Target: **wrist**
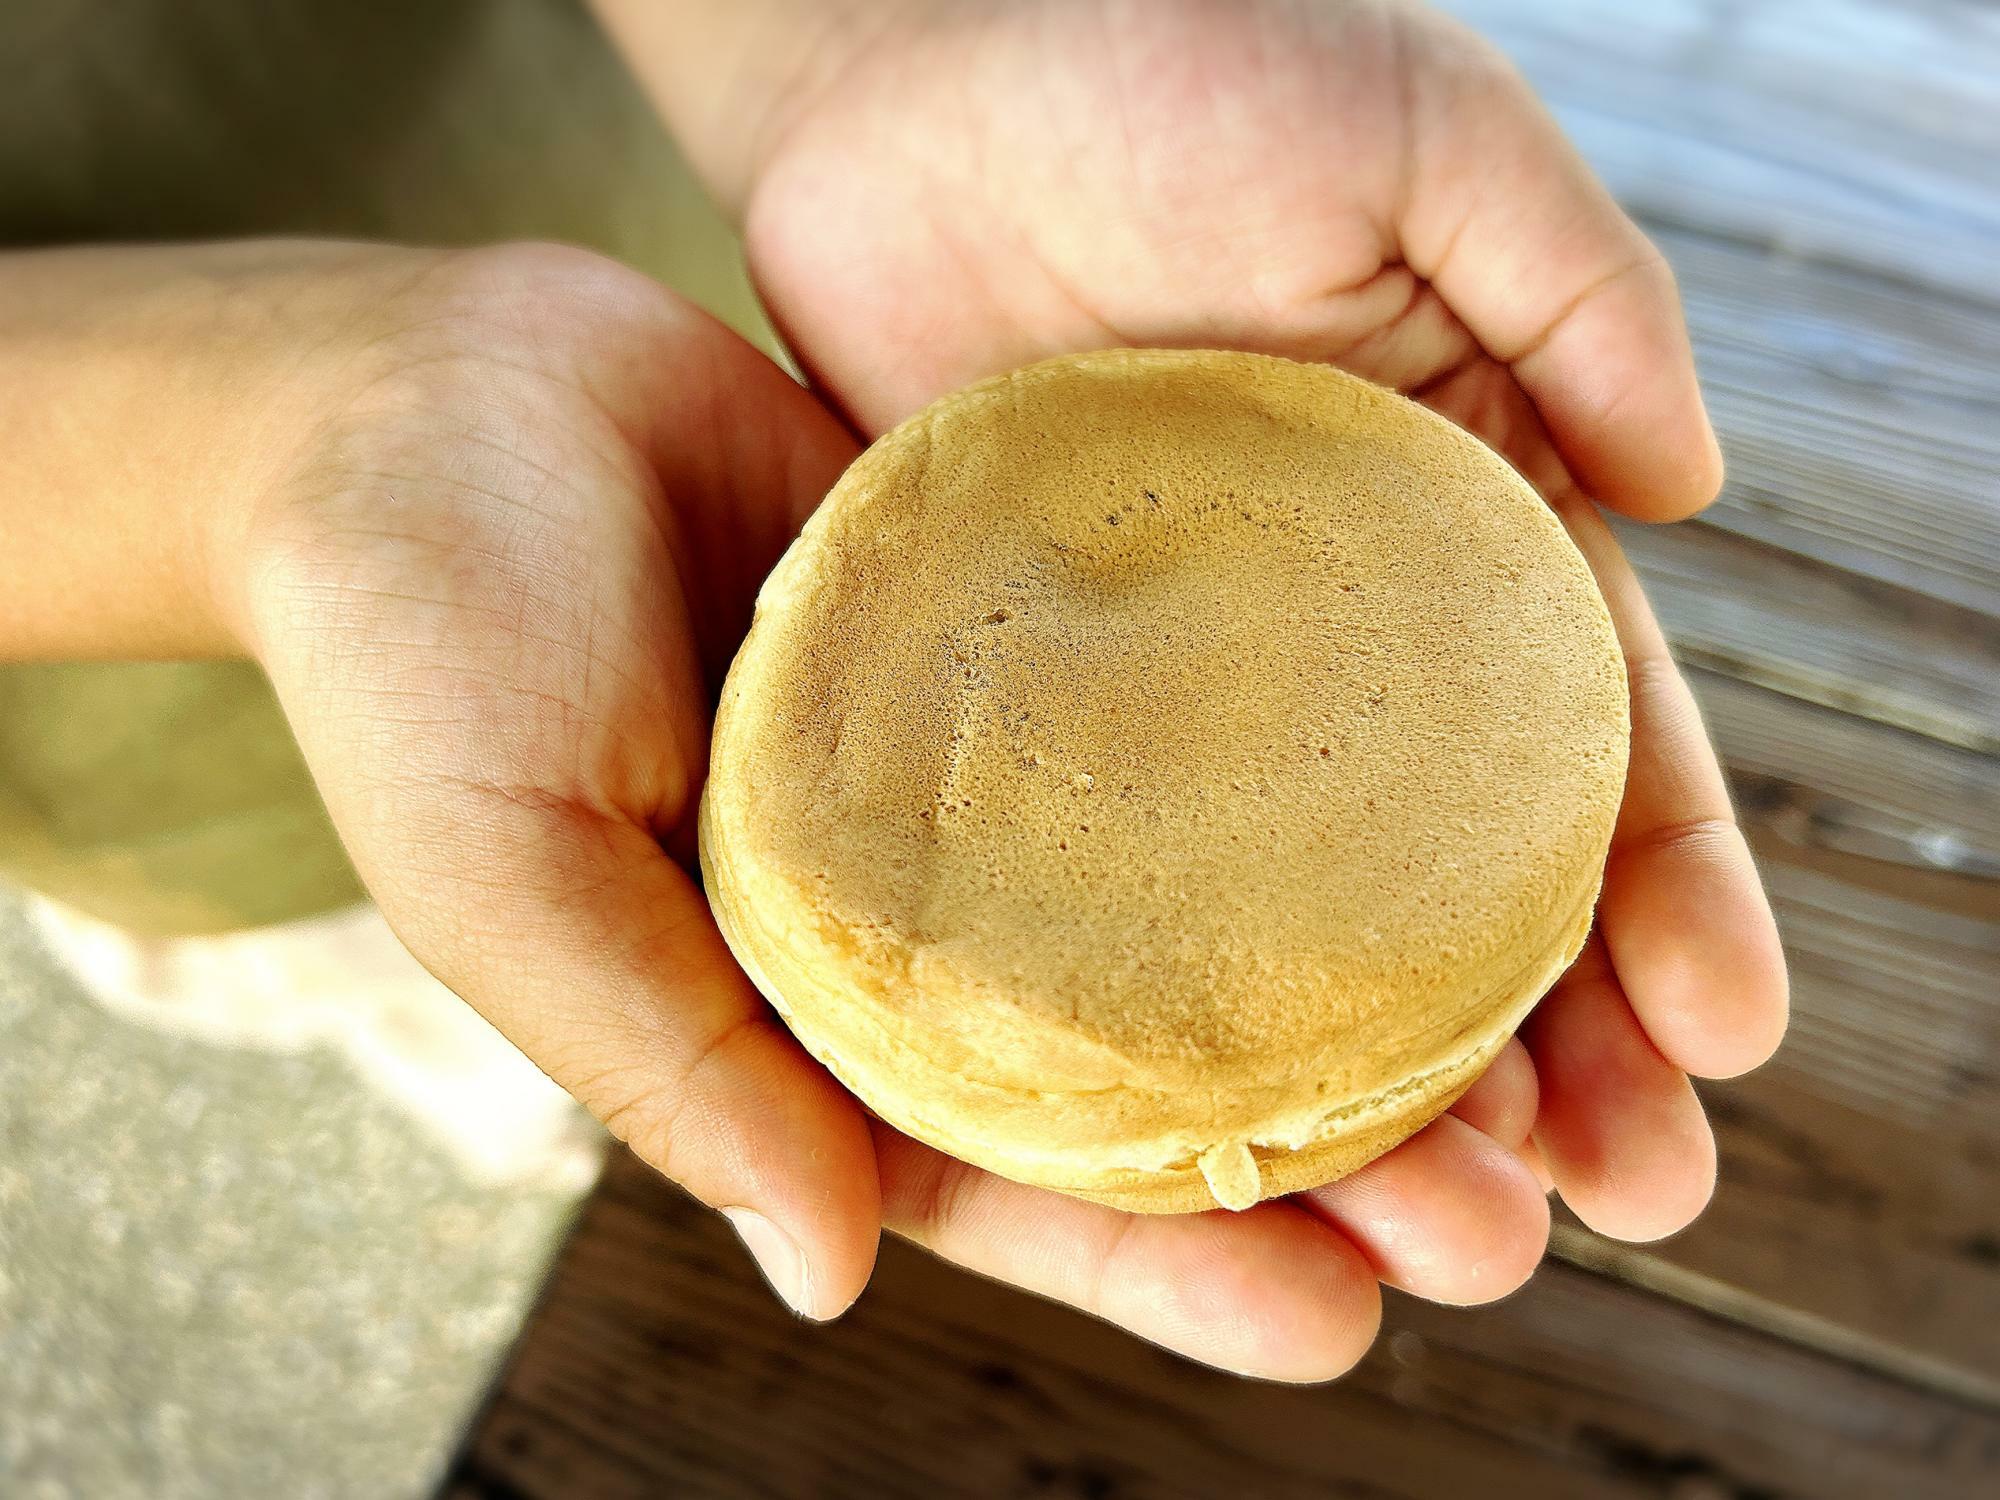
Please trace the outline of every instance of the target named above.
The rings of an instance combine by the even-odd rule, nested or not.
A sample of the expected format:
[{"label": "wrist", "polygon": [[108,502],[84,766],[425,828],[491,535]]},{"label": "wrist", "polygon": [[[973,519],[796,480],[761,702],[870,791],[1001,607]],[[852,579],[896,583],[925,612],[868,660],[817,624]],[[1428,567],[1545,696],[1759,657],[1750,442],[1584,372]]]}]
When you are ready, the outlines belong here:
[{"label": "wrist", "polygon": [[248,649],[241,601],[248,515],[279,472],[294,461],[353,368],[366,306],[350,283],[383,276],[400,252],[342,245],[267,241],[230,244],[43,251],[0,257],[0,531],[8,540],[0,565],[0,658],[230,656]]}]

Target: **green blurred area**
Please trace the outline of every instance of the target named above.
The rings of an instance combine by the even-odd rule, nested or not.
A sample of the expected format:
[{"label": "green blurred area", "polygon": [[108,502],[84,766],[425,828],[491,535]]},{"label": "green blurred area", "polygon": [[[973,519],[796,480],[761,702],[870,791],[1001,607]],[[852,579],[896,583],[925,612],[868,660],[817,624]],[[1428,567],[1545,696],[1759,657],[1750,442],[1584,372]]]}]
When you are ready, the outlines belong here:
[{"label": "green blurred area", "polygon": [[[0,95],[0,243],[16,245],[285,233],[456,243],[550,237],[598,248],[660,277],[770,349],[776,347],[748,285],[735,243],[594,24],[573,0],[369,0],[335,5],[319,0],[157,0],[108,8],[89,0],[36,0],[0,9],[0,57],[26,60]],[[352,901],[360,892],[262,676],[243,663],[0,667],[0,873],[145,933],[203,932],[287,920]]]},{"label": "green blurred area", "polygon": [[208,932],[280,921],[357,900],[361,893],[263,677],[247,663],[13,667],[0,672],[0,862],[14,879],[98,915],[150,934]]}]

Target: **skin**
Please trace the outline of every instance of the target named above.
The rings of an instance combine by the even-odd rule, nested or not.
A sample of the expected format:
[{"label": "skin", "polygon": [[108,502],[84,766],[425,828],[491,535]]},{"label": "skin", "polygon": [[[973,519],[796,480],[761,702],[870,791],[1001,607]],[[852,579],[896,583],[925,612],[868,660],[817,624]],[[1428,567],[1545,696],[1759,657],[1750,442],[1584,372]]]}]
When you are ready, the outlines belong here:
[{"label": "skin", "polygon": [[[291,243],[56,253],[0,258],[0,596],[0,656],[251,654],[268,670],[361,875],[410,949],[658,1169],[731,1218],[779,1294],[806,1317],[836,1316],[863,1288],[884,1226],[975,1269],[1093,1311],[1195,1359],[1278,1380],[1327,1379],[1364,1352],[1379,1320],[1378,1280],[1440,1301],[1479,1302],[1517,1287],[1544,1248],[1549,1179],[1588,1223],[1631,1239],[1672,1232],[1698,1212],[1713,1182],[1713,1145],[1686,1073],[1726,1076],[1762,1061],[1783,1031],[1784,977],[1770,919],[1700,723],[1590,494],[1651,519],[1692,512],[1720,482],[1669,277],[1514,79],[1465,34],[1405,8],[1198,3],[852,4],[606,5],[607,17],[719,195],[742,212],[758,281],[826,400],[816,399],[742,341],[645,278],[582,252],[535,245],[450,253]],[[1609,597],[1634,673],[1635,751],[1597,941],[1453,1114],[1343,1183],[1241,1213],[1144,1219],[1000,1181],[875,1126],[786,1034],[730,960],[688,871],[710,704],[765,570],[867,434],[950,386],[1036,355],[1118,341],[1231,344],[1335,361],[1418,394],[1502,447],[1563,513]]]}]

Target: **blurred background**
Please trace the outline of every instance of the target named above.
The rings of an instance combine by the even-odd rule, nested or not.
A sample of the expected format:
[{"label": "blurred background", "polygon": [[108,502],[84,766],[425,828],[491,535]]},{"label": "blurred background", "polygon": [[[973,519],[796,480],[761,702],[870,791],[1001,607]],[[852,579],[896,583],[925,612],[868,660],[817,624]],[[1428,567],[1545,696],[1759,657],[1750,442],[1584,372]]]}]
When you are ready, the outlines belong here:
[{"label": "blurred background", "polygon": [[[1970,0],[1667,0],[1653,5],[1467,0],[1449,6],[1508,49],[1677,267],[1732,483],[1699,523],[1623,532],[1708,713],[1777,905],[1793,964],[1796,1027],[1774,1065],[1705,1092],[1722,1144],[1722,1189],[1705,1219],[1668,1244],[1618,1247],[1562,1222],[1551,1264],[1515,1299],[1468,1313],[1393,1299],[1383,1342],[1353,1379],[1323,1390],[1277,1390],[1199,1371],[1100,1326],[892,1248],[874,1291],[837,1329],[803,1329],[771,1303],[728,1233],[604,1145],[594,1125],[405,956],[362,898],[258,674],[240,665],[0,669],[0,1496],[1143,1495],[1965,1495],[2000,1492],[2000,286],[2000,9]],[[590,19],[571,1],[15,0],[0,12],[0,241],[19,244],[294,231],[447,242],[554,236],[599,248],[664,278],[773,350],[731,241]]]}]

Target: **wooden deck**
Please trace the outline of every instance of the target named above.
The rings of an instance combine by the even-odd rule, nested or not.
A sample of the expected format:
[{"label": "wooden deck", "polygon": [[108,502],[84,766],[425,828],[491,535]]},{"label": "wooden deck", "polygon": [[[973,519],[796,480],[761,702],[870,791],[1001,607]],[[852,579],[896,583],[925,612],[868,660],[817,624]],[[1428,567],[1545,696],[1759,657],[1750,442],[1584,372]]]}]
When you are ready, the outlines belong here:
[{"label": "wooden deck", "polygon": [[1709,714],[1780,915],[1794,970],[1796,1026],[1777,1062],[1750,1078],[1705,1088],[1722,1147],[1722,1185],[1707,1217],[1669,1244],[1631,1249],[1560,1224],[1553,1260],[1518,1297],[1469,1313],[1392,1298],[1384,1339],[1357,1375],[1328,1389],[1274,1389],[1199,1371],[1100,1325],[891,1246],[872,1291],[841,1326],[808,1329],[780,1314],[725,1231],[628,1161],[613,1163],[448,1487],[453,1496],[1245,1496],[1954,1496],[2000,1493],[2000,8],[1954,0],[1658,0],[1648,5],[1459,0],[1455,8],[1510,49],[1677,266],[1732,480],[1702,521],[1664,531],[1621,527]]}]

